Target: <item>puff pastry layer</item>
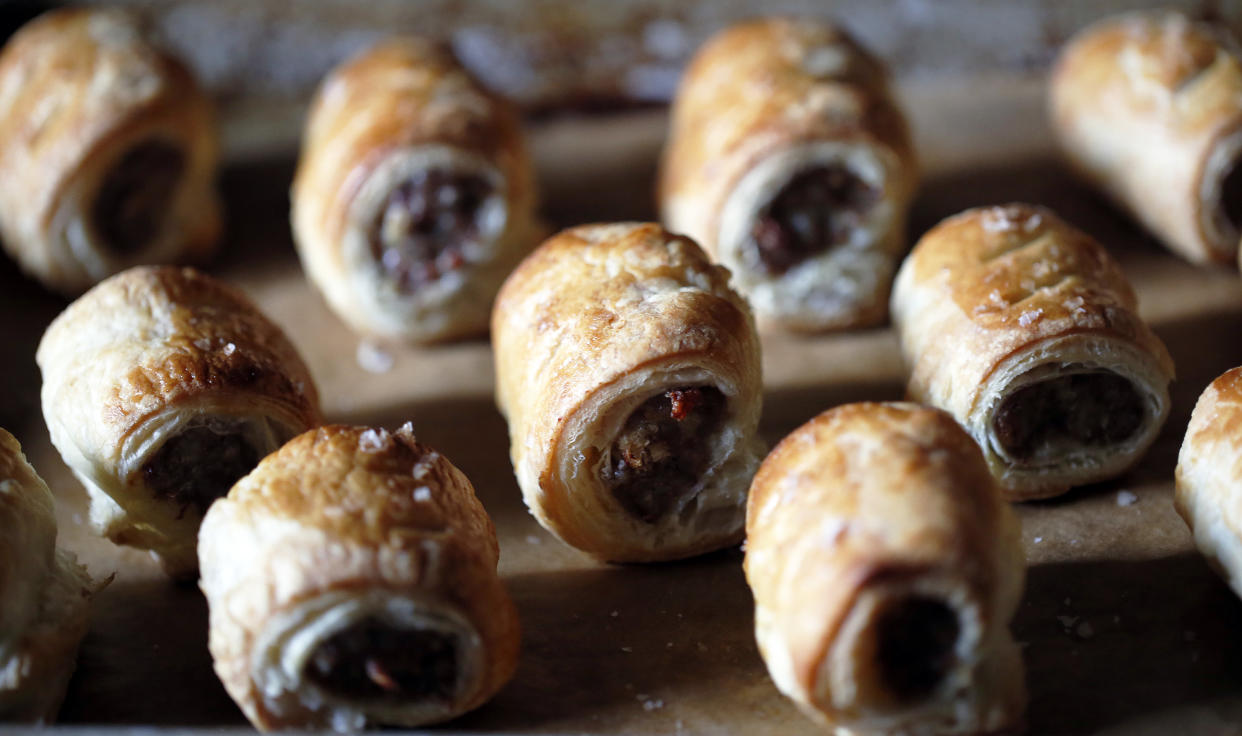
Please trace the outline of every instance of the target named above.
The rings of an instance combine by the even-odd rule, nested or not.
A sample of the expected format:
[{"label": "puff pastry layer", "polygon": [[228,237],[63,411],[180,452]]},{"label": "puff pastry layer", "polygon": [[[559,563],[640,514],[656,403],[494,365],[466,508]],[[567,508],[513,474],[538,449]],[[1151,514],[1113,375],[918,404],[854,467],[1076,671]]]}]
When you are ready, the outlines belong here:
[{"label": "puff pastry layer", "polygon": [[1168,385],[1173,378],[1173,364],[1163,345],[1138,315],[1135,295],[1120,268],[1098,243],[1045,208],[1016,204],[970,210],[945,220],[923,236],[899,271],[893,295],[893,314],[910,374],[909,397],[950,411],[982,446],[985,458],[1010,500],[1055,496],[1074,486],[1114,477],[1135,464],[1155,438],[1169,411]]},{"label": "puff pastry layer", "polygon": [[736,25],[713,37],[696,55],[684,75],[673,105],[671,131],[662,162],[660,200],[664,221],[671,230],[689,235],[732,272],[736,287],[749,299],[761,321],[806,331],[871,325],[884,320],[893,271],[904,244],[905,217],[916,185],[916,164],[908,127],[888,88],[887,74],[881,63],[841,30],[809,19],[764,19]]},{"label": "puff pastry layer", "polygon": [[971,438],[944,412],[910,403],[844,405],[823,413],[791,433],[766,457],[753,482],[748,508],[745,571],[756,601],[756,639],[773,680],[806,714],[841,734],[970,734],[996,731],[1016,724],[1025,705],[1022,660],[1008,628],[1023,588],[1024,565],[1019,526]]},{"label": "puff pastry layer", "polygon": [[1195,544],[1236,593],[1242,597],[1242,505],[1238,504],[1242,475],[1242,368],[1234,368],[1214,380],[1200,396],[1192,413],[1180,452],[1176,470],[1175,507],[1192,531]]},{"label": "puff pastry layer", "polygon": [[91,522],[114,543],[154,550],[171,576],[192,576],[196,570],[196,533],[206,508],[264,456],[295,435],[319,423],[318,397],[312,378],[292,344],[241,292],[190,268],[136,267],[103,281],[69,306],[47,329],[36,355],[43,376],[42,405],[52,442],[91,496]]},{"label": "puff pastry layer", "polygon": [[503,279],[533,244],[535,193],[531,163],[515,112],[507,103],[482,89],[445,48],[420,38],[398,38],[377,45],[334,70],[321,85],[311,109],[293,191],[293,230],[304,268],[333,310],[355,330],[379,337],[421,342],[485,332],[493,298]]},{"label": "puff pastry layer", "polygon": [[220,679],[254,725],[260,729],[321,728],[352,732],[369,724],[416,726],[445,720],[480,705],[511,679],[521,639],[516,611],[497,574],[498,549],[494,528],[467,478],[442,455],[416,442],[408,425],[395,433],[359,427],[328,426],[302,434],[265,459],[208,512],[200,535],[201,585],[210,606],[210,647]]},{"label": "puff pastry layer", "polygon": [[16,438],[0,428],[0,721],[49,721],[55,718],[76,662],[77,649],[88,628],[89,599],[98,589],[72,554],[55,548],[57,531],[52,493],[27,461]]},{"label": "puff pastry layer", "polygon": [[567,230],[545,242],[505,282],[493,311],[492,336],[496,362],[498,404],[509,423],[513,465],[527,505],[540,523],[568,544],[610,561],[651,561],[690,556],[739,542],[742,534],[746,490],[763,450],[755,434],[762,400],[759,345],[746,301],[728,287],[728,270],[711,264],[699,246],[654,224],[622,223],[583,226]]},{"label": "puff pastry layer", "polygon": [[1102,21],[1079,33],[1062,52],[1053,72],[1050,91],[1051,113],[1057,138],[1071,163],[1181,256],[1195,262],[1236,263],[1242,238],[1242,57],[1235,42],[1208,24],[1193,22],[1178,12],[1154,11],[1127,14]]},{"label": "puff pastry layer", "polygon": [[202,261],[213,250],[220,228],[219,203],[214,189],[217,149],[211,103],[187,69],[178,61],[149,43],[134,17],[115,9],[53,10],[31,22],[10,39],[0,54],[0,199],[0,234],[5,248],[24,270],[53,289],[74,295],[110,275],[137,264]]}]

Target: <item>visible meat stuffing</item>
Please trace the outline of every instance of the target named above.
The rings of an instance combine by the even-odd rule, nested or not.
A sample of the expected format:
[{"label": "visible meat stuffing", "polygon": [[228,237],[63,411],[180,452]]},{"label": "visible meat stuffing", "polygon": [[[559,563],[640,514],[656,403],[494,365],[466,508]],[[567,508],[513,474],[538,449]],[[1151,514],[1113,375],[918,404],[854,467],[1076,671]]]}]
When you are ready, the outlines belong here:
[{"label": "visible meat stuffing", "polygon": [[915,596],[906,599],[882,612],[876,626],[877,645],[876,654],[882,681],[898,700],[911,701],[926,697],[935,691],[954,663],[956,643],[960,632],[957,617],[942,601],[926,597]]},{"label": "visible meat stuffing", "polygon": [[161,230],[178,183],[185,171],[186,159],[181,148],[166,142],[153,140],[141,143],[129,150],[105,177],[95,198],[92,210],[92,220],[96,230],[111,250],[119,254],[132,254],[142,250]]},{"label": "visible meat stuffing", "polygon": [[170,500],[180,508],[179,518],[192,506],[201,516],[216,499],[225,496],[235,482],[255,467],[260,459],[258,451],[233,426],[195,426],[169,439],[142,468],[144,481],[157,497]]},{"label": "visible meat stuffing", "polygon": [[1222,180],[1220,208],[1225,219],[1232,227],[1235,233],[1242,233],[1242,161],[1236,161]]},{"label": "visible meat stuffing", "polygon": [[1006,452],[1016,459],[1031,459],[1042,448],[1059,438],[1064,438],[1085,446],[1099,446],[1126,441],[1142,426],[1145,413],[1142,399],[1129,381],[1113,373],[1096,372],[1067,375],[1035,383],[1018,390],[1004,400],[994,413],[993,422],[997,437]]},{"label": "visible meat stuffing", "polygon": [[770,274],[778,275],[809,258],[847,241],[852,230],[858,227],[867,211],[878,201],[879,192],[839,164],[812,168],[801,172],[780,190],[768,205],[760,211],[752,228],[752,234],[762,265]]},{"label": "visible meat stuffing", "polygon": [[713,386],[675,388],[647,400],[630,415],[611,447],[612,464],[602,469],[602,479],[625,510],[634,517],[646,523],[654,523],[667,514],[693,487],[710,459],[710,439],[718,430],[724,415],[725,396]]},{"label": "visible meat stuffing", "polygon": [[481,177],[455,174],[437,168],[417,173],[392,191],[374,226],[371,237],[372,252],[401,292],[409,293],[464,265],[466,246],[479,235],[477,213],[492,191],[490,184]]},{"label": "visible meat stuffing", "polygon": [[333,635],[319,645],[308,660],[305,675],[323,689],[347,698],[405,700],[427,698],[451,699],[457,690],[457,637],[436,631],[396,628],[374,618],[368,618]]}]

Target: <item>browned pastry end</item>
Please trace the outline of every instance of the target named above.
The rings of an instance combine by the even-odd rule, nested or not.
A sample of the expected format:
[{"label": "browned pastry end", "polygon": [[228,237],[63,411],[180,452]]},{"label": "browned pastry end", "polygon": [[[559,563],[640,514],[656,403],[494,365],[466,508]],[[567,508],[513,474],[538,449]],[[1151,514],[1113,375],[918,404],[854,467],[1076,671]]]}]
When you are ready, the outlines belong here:
[{"label": "browned pastry end", "polygon": [[400,36],[375,46],[334,69],[323,82],[312,105],[293,191],[293,225],[299,253],[309,276],[338,315],[358,331],[380,337],[425,342],[484,332],[493,298],[503,279],[533,244],[535,195],[532,168],[516,111],[478,85],[445,47],[424,39]]},{"label": "browned pastry end", "polygon": [[481,705],[511,679],[521,639],[516,611],[497,574],[498,549],[494,528],[467,478],[442,455],[416,441],[408,425],[397,432],[332,425],[301,434],[264,460],[207,513],[200,537],[201,586],[210,605],[210,647],[220,679],[254,725],[263,730],[298,728],[355,731],[371,723],[410,727],[446,720]]},{"label": "browned pastry end", "polygon": [[218,155],[213,111],[208,98],[182,63],[151,44],[134,16],[116,9],[81,8],[52,10],[26,25],[0,51],[0,172],[0,236],[6,249],[25,271],[56,290],[75,295],[108,276],[139,263],[199,262],[212,252],[220,229],[219,205],[213,182]]},{"label": "browned pastry end", "polygon": [[892,274],[904,243],[904,224],[918,174],[909,129],[892,96],[883,65],[842,30],[815,20],[770,18],[736,24],[716,35],[698,51],[679,85],[661,169],[660,198],[664,220],[671,230],[689,235],[732,272],[736,287],[750,300],[760,320],[800,331],[868,326],[884,320]]},{"label": "browned pastry end", "polygon": [[1242,52],[1226,31],[1169,10],[1127,13],[1096,23],[1076,35],[1061,53],[1051,78],[1050,101],[1054,132],[1070,162],[1182,257],[1194,262],[1237,263],[1242,235]]},{"label": "browned pastry end", "polygon": [[1215,379],[1203,392],[1195,405],[1181,447],[1175,475],[1175,508],[1192,531],[1195,545],[1238,595],[1242,595],[1242,508],[1238,501],[1242,466],[1242,368],[1234,368]]},{"label": "browned pastry end", "polygon": [[0,428],[0,721],[52,722],[56,715],[75,667],[78,647],[88,628],[90,598],[101,586],[93,583],[74,555],[57,548],[53,495],[25,457],[16,438]]},{"label": "browned pastry end", "polygon": [[1056,495],[1072,487],[1121,475],[1142,457],[1167,417],[1173,364],[1164,346],[1139,316],[1134,292],[1118,265],[1098,243],[1045,208],[1013,204],[969,210],[943,221],[923,236],[899,271],[893,296],[893,313],[910,373],[908,388],[910,398],[945,409],[955,416],[982,446],[986,460],[1010,499],[1019,500]]},{"label": "browned pastry end", "polygon": [[43,377],[42,402],[53,443],[90,494],[92,523],[114,542],[154,550],[172,576],[190,576],[196,571],[195,536],[205,510],[263,457],[293,436],[319,423],[318,395],[308,370],[288,338],[240,292],[191,268],[137,267],[105,280],[74,302],[48,327],[36,355]]},{"label": "browned pastry end", "polygon": [[741,537],[746,488],[762,449],[756,433],[761,400],[759,345],[747,303],[728,286],[728,271],[710,263],[699,246],[654,224],[623,223],[580,226],[545,241],[505,282],[493,312],[492,333],[496,362],[498,404],[509,421],[513,465],[528,507],[541,524],[568,543],[599,558],[614,561],[654,561],[694,555],[736,543]]},{"label": "browned pastry end", "polygon": [[745,572],[756,602],[755,629],[760,650],[777,687],[811,717],[841,734],[992,734],[1018,724],[1026,701],[1020,652],[1008,629],[1023,588],[1024,564],[1018,521],[1005,503],[976,444],[949,415],[939,410],[905,403],[844,405],[823,413],[792,432],[766,457],[752,484],[748,506]]}]

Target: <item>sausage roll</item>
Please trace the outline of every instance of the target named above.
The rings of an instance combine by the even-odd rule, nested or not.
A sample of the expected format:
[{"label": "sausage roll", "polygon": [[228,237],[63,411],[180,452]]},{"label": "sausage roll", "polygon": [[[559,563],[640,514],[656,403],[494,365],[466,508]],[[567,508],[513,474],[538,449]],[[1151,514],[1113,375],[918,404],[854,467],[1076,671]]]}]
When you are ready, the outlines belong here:
[{"label": "sausage roll", "polygon": [[1242,59],[1234,42],[1207,24],[1192,22],[1177,12],[1143,12],[1107,19],[1080,33],[1061,54],[1052,77],[1050,100],[1055,134],[1072,164],[1123,206],[1178,254],[1192,262],[1236,262],[1242,233]]},{"label": "sausage roll", "polygon": [[182,63],[151,45],[134,18],[119,10],[82,8],[51,11],[33,21],[13,36],[0,54],[0,188],[0,239],[21,268],[53,289],[74,295],[114,273],[136,264],[199,261],[211,253],[220,229],[219,203],[214,188],[217,148],[211,102]]},{"label": "sausage roll", "polygon": [[916,164],[908,127],[890,92],[884,66],[839,29],[810,20],[768,19],[739,24],[719,34],[698,52],[685,74],[674,102],[670,136],[663,158],[660,199],[664,220],[670,229],[691,236],[732,272],[736,287],[748,298],[762,322],[803,331],[856,327],[883,321],[892,274],[903,247],[906,215],[916,184]]},{"label": "sausage roll", "polygon": [[498,404],[509,423],[512,462],[527,505],[542,525],[568,544],[608,561],[652,561],[686,557],[737,543],[743,534],[745,492],[763,451],[756,433],[761,404],[760,348],[747,303],[728,286],[728,270],[711,264],[698,245],[650,223],[594,224],[570,229],[545,242],[505,281],[492,316]]},{"label": "sausage roll", "polygon": [[1025,570],[1019,527],[973,441],[947,413],[909,403],[861,403],[826,411],[789,434],[763,462],[750,489],[745,574],[754,594],[756,639],[773,680],[808,715],[842,734],[977,734],[1013,726],[1023,713],[1025,695],[1020,654],[1008,628],[1021,594]]},{"label": "sausage roll", "polygon": [[1242,503],[1242,434],[1238,432],[1242,417],[1242,368],[1234,368],[1219,377],[1205,389],[1194,408],[1180,452],[1176,475],[1174,505],[1193,533],[1195,544],[1238,595],[1242,597]]},{"label": "sausage roll", "polygon": [[304,433],[264,460],[207,513],[200,538],[201,584],[210,608],[209,644],[219,678],[255,726],[264,730],[291,728],[354,731],[372,723],[412,727],[445,720],[481,705],[511,679],[521,637],[516,610],[497,575],[498,547],[494,527],[466,477],[442,455],[416,441],[408,424],[397,432],[331,425]]},{"label": "sausage roll", "polygon": [[1052,496],[1079,485],[1117,476],[1139,460],[1167,417],[1173,364],[1163,344],[1139,317],[1135,294],[1118,265],[1098,243],[1044,208],[1015,204],[973,209],[943,221],[923,236],[899,271],[893,296],[893,313],[910,375],[908,389],[911,399],[946,409],[972,434],[1011,501]]},{"label": "sausage roll", "polygon": [[88,629],[88,600],[97,589],[72,554],[55,548],[57,528],[53,510],[53,498],[47,486],[26,460],[16,439],[0,428],[0,720],[49,721],[55,717],[74,667],[79,644]]},{"label": "sausage roll", "polygon": [[334,70],[323,83],[312,106],[292,194],[294,235],[305,270],[337,314],[357,331],[383,338],[421,342],[485,332],[492,300],[503,279],[528,250],[535,233],[532,166],[514,109],[479,86],[445,48],[423,39],[400,38],[380,44]]},{"label": "sausage roll", "polygon": [[91,522],[115,543],[153,550],[173,577],[192,576],[196,570],[196,533],[206,508],[267,455],[293,436],[319,423],[318,398],[311,376],[290,341],[242,293],[192,269],[166,267],[136,267],[103,281],[76,301],[51,323],[40,344],[36,356],[43,375],[42,405],[52,442],[91,495]]}]

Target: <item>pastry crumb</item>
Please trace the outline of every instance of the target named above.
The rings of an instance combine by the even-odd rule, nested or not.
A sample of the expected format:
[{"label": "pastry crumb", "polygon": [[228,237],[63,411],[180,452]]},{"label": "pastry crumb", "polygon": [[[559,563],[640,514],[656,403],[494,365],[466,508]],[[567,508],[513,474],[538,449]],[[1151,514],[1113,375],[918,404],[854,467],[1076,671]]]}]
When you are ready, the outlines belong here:
[{"label": "pastry crumb", "polygon": [[395,363],[393,356],[378,344],[368,340],[363,340],[358,343],[356,354],[357,365],[366,372],[378,374],[386,373],[392,369]]},{"label": "pastry crumb", "polygon": [[1127,507],[1135,504],[1138,500],[1138,496],[1132,492],[1127,490],[1122,490],[1117,493],[1116,502],[1118,506]]}]

